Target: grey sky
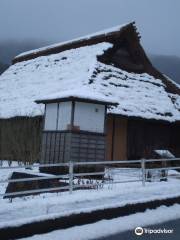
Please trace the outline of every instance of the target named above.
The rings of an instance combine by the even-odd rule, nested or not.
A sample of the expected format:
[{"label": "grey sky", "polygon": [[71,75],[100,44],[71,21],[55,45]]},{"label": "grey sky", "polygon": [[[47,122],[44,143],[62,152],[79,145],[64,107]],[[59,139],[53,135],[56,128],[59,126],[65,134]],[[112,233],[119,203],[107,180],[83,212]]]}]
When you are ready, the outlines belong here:
[{"label": "grey sky", "polygon": [[30,39],[41,40],[53,43],[74,38],[83,35],[131,21],[135,20],[142,37],[142,43],[146,50],[153,53],[171,55],[176,55],[180,56],[180,31],[179,27],[180,21],[180,0],[0,0],[0,42],[6,40],[23,40]]}]

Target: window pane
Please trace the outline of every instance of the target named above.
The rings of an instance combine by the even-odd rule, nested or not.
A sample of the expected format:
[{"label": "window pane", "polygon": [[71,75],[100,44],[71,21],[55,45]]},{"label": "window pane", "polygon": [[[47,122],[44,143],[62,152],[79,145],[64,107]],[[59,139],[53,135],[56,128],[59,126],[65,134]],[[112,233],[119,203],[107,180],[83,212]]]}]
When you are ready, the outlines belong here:
[{"label": "window pane", "polygon": [[59,104],[55,103],[51,103],[53,104],[47,104],[46,107],[45,122],[45,130],[57,130],[57,105]]},{"label": "window pane", "polygon": [[68,125],[70,125],[71,119],[71,111],[72,103],[70,102],[61,102],[63,103],[59,103],[59,108],[58,123],[58,130],[66,130],[68,129]]},{"label": "window pane", "polygon": [[102,133],[104,132],[104,124],[105,110],[105,106],[97,104],[85,103],[80,102],[76,102],[75,106],[74,125],[79,127],[80,129],[81,130],[93,132]]}]

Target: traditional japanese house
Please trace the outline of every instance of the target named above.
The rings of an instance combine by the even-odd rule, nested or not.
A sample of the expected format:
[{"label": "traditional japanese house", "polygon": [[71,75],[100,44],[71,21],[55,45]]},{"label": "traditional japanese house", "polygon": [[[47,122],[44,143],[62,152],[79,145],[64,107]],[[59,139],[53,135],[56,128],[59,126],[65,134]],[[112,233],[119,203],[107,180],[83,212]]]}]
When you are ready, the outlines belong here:
[{"label": "traditional japanese house", "polygon": [[[40,161],[41,137],[46,140],[51,135],[44,132],[42,137],[43,124],[42,123],[46,104],[45,130],[54,130],[69,131],[74,134],[87,134],[88,131],[97,136],[101,128],[100,136],[104,134],[105,150],[104,160],[115,160],[149,158],[153,150],[164,149],[171,151],[176,156],[180,156],[180,90],[177,84],[154,68],[141,46],[139,34],[134,23],[130,23],[74,40],[50,46],[21,54],[14,59],[11,67],[1,75],[0,80],[0,130],[1,138],[0,159],[8,159],[34,161]],[[61,162],[61,157],[57,155],[52,158],[43,158],[45,162]],[[51,114],[56,117],[50,123]],[[58,137],[51,133],[52,138]],[[66,96],[68,90],[72,93]],[[71,112],[74,107],[75,115]],[[99,101],[99,95],[103,100]],[[82,93],[77,96],[77,92]],[[40,99],[37,104],[36,99]],[[119,105],[114,105],[115,101]],[[106,129],[104,133],[104,124]]]}]

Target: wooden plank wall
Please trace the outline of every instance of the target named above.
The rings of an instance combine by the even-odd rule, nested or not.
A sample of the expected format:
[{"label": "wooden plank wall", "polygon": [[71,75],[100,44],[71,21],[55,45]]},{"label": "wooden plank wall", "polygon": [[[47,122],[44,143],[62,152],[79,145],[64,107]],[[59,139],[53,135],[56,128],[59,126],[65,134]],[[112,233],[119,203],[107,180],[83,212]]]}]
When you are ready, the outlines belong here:
[{"label": "wooden plank wall", "polygon": [[117,116],[115,116],[111,115],[107,117],[107,140],[106,155],[106,159],[109,160],[126,160],[127,158],[127,119]]},{"label": "wooden plank wall", "polygon": [[162,122],[154,121],[139,119],[127,119],[113,115],[109,115],[107,118],[107,135],[106,142],[107,146],[106,151],[106,160],[116,160],[133,159],[148,158],[152,158],[152,154],[154,149],[166,149],[171,151],[176,157],[180,157],[180,124],[166,124]]},{"label": "wooden plank wall", "polygon": [[[53,163],[58,163],[69,162],[70,160],[74,162],[85,162],[104,161],[105,157],[105,138],[104,134],[98,134],[79,132],[80,133],[53,131],[44,131],[43,134],[42,144],[41,161],[42,164]],[[94,165],[76,166],[74,169],[75,172],[92,172],[94,171],[99,172],[104,171],[104,166]],[[68,167],[43,167],[40,172],[45,172],[54,174],[63,173],[68,173]]]},{"label": "wooden plank wall", "polygon": [[105,139],[104,135],[100,134],[86,133],[73,133],[69,132],[51,131],[44,131],[43,134],[42,143],[41,162],[42,164],[53,163],[57,163],[73,161],[79,162],[80,161],[104,161],[105,157]]},{"label": "wooden plank wall", "polygon": [[113,159],[116,160],[126,160],[127,158],[127,120],[119,117],[116,117],[115,119],[115,123],[114,140],[114,149]]},{"label": "wooden plank wall", "polygon": [[180,124],[175,124],[165,123],[158,121],[153,121],[140,119],[134,120],[136,119],[132,119],[128,121],[128,140],[127,145],[128,159],[153,158],[153,154],[152,156],[154,149],[166,149],[172,152],[176,157],[180,157]]},{"label": "wooden plank wall", "polygon": [[107,116],[106,127],[107,134],[106,139],[106,160],[111,161],[113,156],[112,147],[113,149],[113,124],[114,120],[112,116]]},{"label": "wooden plank wall", "polygon": [[39,161],[40,157],[41,134],[42,132],[42,117],[33,117],[35,118],[27,117],[16,117],[18,118],[4,119],[0,119],[0,160],[14,160],[28,162],[32,162],[31,163]]},{"label": "wooden plank wall", "polygon": [[105,136],[100,134],[96,134],[90,133],[89,134],[83,133],[72,133],[71,144],[71,154],[70,156],[72,161],[104,161],[105,157]]},{"label": "wooden plank wall", "polygon": [[67,162],[70,160],[70,156],[71,138],[71,133],[62,132],[54,131],[43,131],[42,138],[41,158],[40,162],[41,164],[45,164],[60,163]]}]

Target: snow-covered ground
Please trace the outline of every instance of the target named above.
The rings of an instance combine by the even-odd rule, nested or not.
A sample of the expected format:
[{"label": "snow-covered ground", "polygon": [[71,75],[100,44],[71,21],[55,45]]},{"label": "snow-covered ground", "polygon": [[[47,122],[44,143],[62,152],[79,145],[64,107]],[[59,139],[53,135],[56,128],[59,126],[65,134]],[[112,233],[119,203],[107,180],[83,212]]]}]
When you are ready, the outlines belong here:
[{"label": "snow-covered ground", "polygon": [[54,231],[47,234],[37,235],[23,239],[26,240],[57,240],[61,239],[70,240],[84,240],[97,239],[106,236],[114,235],[115,234],[129,230],[133,230],[137,227],[145,227],[145,226],[157,224],[172,220],[179,219],[180,217],[180,205],[176,204],[170,207],[162,206],[156,209],[152,210],[147,210],[143,213],[139,213],[133,214],[129,216],[121,217],[110,220],[104,220],[91,224],[81,226],[77,226],[63,230]]},{"label": "snow-covered ground", "polygon": [[[20,168],[18,169],[0,169],[0,181],[6,180],[10,178],[13,172],[14,171],[26,173],[33,174],[40,176],[50,176],[50,174],[41,173],[39,172],[39,168],[35,167],[31,169]],[[0,161],[1,163],[0,167],[18,167],[18,162],[16,161],[11,161],[9,166],[9,164],[8,161],[2,161],[2,160]],[[7,182],[3,183],[0,183],[0,194],[6,193],[5,192],[6,188],[8,184]]]},{"label": "snow-covered ground", "polygon": [[[8,199],[0,199],[0,227],[19,225],[35,221],[69,215],[73,213],[90,212],[96,209],[103,209],[111,207],[117,207],[125,205],[128,203],[133,203],[144,202],[156,199],[163,199],[169,197],[180,196],[180,178],[172,176],[177,172],[173,171],[170,171],[168,182],[158,182],[146,183],[146,187],[143,187],[141,182],[120,183],[105,185],[101,189],[81,190],[75,191],[70,196],[69,192],[55,193],[46,193],[34,196],[13,199],[11,204]],[[115,169],[107,171],[107,174],[114,177],[114,182],[132,180],[137,180],[140,178],[141,174],[140,170],[136,169]],[[0,170],[0,179],[4,179],[11,175],[10,170]],[[1,189],[1,194],[5,189],[5,184]],[[32,172],[38,172],[37,169]],[[32,170],[25,170],[29,172]]]}]

